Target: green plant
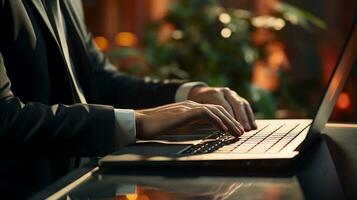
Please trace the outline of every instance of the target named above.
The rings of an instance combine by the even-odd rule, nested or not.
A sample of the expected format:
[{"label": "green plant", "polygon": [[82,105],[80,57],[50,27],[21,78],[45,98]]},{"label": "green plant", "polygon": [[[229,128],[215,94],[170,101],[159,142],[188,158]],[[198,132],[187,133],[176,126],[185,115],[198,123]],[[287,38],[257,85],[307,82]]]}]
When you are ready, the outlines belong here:
[{"label": "green plant", "polygon": [[[172,4],[166,17],[159,21],[153,22],[144,34],[145,48],[144,52],[147,63],[150,67],[152,76],[159,78],[178,78],[204,81],[212,86],[229,86],[252,102],[255,108],[266,118],[273,117],[277,106],[271,92],[255,86],[251,82],[254,63],[258,60],[266,60],[266,54],[264,50],[266,43],[256,45],[252,39],[252,34],[258,29],[264,29],[274,34],[282,29],[287,23],[309,29],[313,26],[324,28],[325,24],[311,14],[285,3],[276,3],[273,14],[268,16],[256,16],[251,11],[233,8],[223,8],[217,0],[182,0]],[[284,74],[283,70],[278,74]]]}]

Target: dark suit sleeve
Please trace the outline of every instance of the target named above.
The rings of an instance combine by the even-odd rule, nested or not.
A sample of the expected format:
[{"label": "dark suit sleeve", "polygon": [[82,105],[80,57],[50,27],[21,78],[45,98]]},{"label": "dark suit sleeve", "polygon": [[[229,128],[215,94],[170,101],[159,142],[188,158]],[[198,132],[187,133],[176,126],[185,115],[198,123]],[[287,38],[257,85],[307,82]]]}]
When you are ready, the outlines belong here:
[{"label": "dark suit sleeve", "polygon": [[11,156],[15,154],[21,155],[52,156],[100,156],[114,151],[115,140],[114,129],[115,125],[113,107],[94,105],[83,105],[81,104],[68,106],[61,104],[50,106],[34,102],[24,103],[12,93],[10,88],[11,84],[6,72],[4,62],[0,52],[0,153],[2,157]]},{"label": "dark suit sleeve", "polygon": [[144,108],[153,107],[174,102],[175,94],[178,87],[185,81],[179,80],[169,80],[159,81],[147,78],[145,79],[129,76],[119,72],[115,68],[108,60],[98,49],[94,43],[91,33],[88,31],[84,21],[84,17],[82,7],[80,1],[71,1],[81,28],[91,62],[94,68],[95,77],[96,77],[101,96],[104,104],[109,104],[119,108]]}]

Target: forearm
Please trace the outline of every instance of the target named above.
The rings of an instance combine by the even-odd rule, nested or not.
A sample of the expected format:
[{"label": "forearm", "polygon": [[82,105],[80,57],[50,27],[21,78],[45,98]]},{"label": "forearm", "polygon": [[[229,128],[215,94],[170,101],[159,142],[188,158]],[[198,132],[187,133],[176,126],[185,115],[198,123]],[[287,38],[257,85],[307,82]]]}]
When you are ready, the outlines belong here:
[{"label": "forearm", "polygon": [[140,109],[154,107],[166,104],[175,102],[175,95],[177,90],[185,81],[174,80],[166,81],[168,80],[159,82],[151,79],[144,79],[130,76],[119,73],[119,72],[103,70],[96,71],[96,76],[98,80],[98,86],[100,89],[100,93],[102,97],[103,103],[107,104],[112,105],[117,108],[121,108]]},{"label": "forearm", "polygon": [[2,156],[9,157],[13,155],[44,157],[50,156],[97,156],[106,154],[114,150],[114,119],[113,108],[108,106],[86,105],[79,104],[70,106],[59,104],[51,106],[36,102],[32,102],[24,103],[11,92],[11,83],[7,75],[2,57],[0,52],[0,151]]},{"label": "forearm", "polygon": [[[19,153],[23,155],[42,157],[53,156],[75,156],[79,157],[86,156],[100,156],[114,151],[115,145],[115,134],[113,108],[105,106],[85,105],[80,104],[69,106],[60,104],[52,106],[48,106],[40,103],[29,103],[23,104],[17,97],[10,97],[0,101],[0,141],[2,150],[6,150],[6,156]],[[18,150],[24,150],[23,154]]]}]

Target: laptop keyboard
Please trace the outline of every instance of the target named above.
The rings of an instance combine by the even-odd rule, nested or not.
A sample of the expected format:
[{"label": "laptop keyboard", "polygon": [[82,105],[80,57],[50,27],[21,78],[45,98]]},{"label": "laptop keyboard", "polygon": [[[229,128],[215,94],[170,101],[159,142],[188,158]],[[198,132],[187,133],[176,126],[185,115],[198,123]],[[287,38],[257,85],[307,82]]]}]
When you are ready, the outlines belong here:
[{"label": "laptop keyboard", "polygon": [[213,152],[218,153],[278,153],[296,137],[305,127],[301,128],[298,123],[277,124],[268,124],[264,126],[257,130],[250,131],[245,133],[241,136],[237,138],[233,137],[228,133],[221,133],[217,131],[206,138],[201,142],[197,144],[194,144],[186,148],[179,152],[179,154],[187,154],[191,155],[209,153]]}]

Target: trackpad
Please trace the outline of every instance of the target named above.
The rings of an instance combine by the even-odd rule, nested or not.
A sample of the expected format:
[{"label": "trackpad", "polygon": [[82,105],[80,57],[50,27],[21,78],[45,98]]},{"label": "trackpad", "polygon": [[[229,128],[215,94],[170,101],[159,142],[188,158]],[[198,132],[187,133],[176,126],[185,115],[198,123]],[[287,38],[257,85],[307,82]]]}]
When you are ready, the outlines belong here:
[{"label": "trackpad", "polygon": [[183,149],[190,145],[188,145],[180,144],[182,145],[172,144],[156,144],[150,143],[152,144],[139,144],[126,147],[112,154],[113,155],[121,155],[125,154],[129,155],[146,156],[165,156],[176,157],[180,156],[176,153]]},{"label": "trackpad", "polygon": [[210,135],[204,134],[193,134],[191,135],[163,135],[158,137],[153,140],[139,140],[133,145],[124,148],[116,152],[117,155],[122,154],[128,154],[145,155],[168,156],[178,156],[177,153],[188,146],[199,143]]}]

